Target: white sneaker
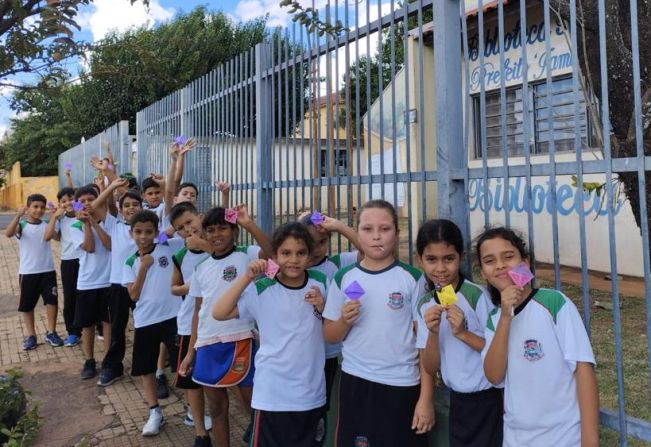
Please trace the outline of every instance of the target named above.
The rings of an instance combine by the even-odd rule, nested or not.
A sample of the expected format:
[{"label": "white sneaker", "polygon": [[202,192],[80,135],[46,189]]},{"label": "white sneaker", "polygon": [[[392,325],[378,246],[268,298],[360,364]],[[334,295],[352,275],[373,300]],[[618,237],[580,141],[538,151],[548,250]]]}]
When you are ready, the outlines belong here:
[{"label": "white sneaker", "polygon": [[[189,408],[188,406],[188,411],[185,416],[183,423],[187,426],[193,427],[194,425],[193,417]],[[204,426],[206,431],[210,431],[212,427],[212,420],[210,416],[208,415],[204,415]]]},{"label": "white sneaker", "polygon": [[160,408],[150,410],[150,415],[148,420],[146,424],[144,425],[142,433],[143,436],[154,436],[159,434],[161,427],[165,424],[165,420],[160,409]]}]

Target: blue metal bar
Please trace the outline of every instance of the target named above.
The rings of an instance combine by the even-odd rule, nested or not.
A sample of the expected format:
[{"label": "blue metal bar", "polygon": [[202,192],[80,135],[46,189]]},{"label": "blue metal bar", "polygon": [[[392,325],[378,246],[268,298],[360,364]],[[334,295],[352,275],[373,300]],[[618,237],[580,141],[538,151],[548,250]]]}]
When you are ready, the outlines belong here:
[{"label": "blue metal bar", "polygon": [[257,78],[256,85],[256,110],[257,118],[256,123],[257,171],[257,203],[258,207],[257,224],[265,233],[270,234],[273,227],[273,223],[269,216],[273,216],[273,192],[265,184],[273,179],[272,165],[268,163],[273,149],[273,129],[268,125],[271,121],[270,116],[274,112],[269,110],[272,105],[272,99],[271,82],[267,79],[263,80],[261,75],[262,71],[271,65],[270,55],[271,49],[269,44],[257,44],[255,49],[256,53],[256,74]]},{"label": "blue metal bar", "polygon": [[481,154],[482,166],[484,170],[483,192],[484,210],[484,228],[488,229],[490,222],[490,209],[488,201],[490,186],[487,171],[488,163],[486,127],[486,113],[485,70],[484,53],[485,49],[484,42],[484,21],[483,0],[478,0],[477,6],[478,16],[478,41],[479,67],[480,79],[479,83],[480,91],[479,97],[480,133],[480,141],[478,142]]}]

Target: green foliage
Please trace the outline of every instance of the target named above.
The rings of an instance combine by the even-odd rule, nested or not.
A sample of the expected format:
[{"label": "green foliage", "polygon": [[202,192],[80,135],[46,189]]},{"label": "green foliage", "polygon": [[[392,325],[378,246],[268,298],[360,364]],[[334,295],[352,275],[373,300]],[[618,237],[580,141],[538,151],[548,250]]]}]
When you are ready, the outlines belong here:
[{"label": "green foliage", "polygon": [[[37,436],[40,425],[40,420],[36,405],[26,412],[24,412],[26,401],[25,392],[16,380],[22,375],[20,371],[16,370],[7,370],[7,376],[2,380],[0,380],[0,438],[3,442],[3,446],[10,447],[18,447],[30,445]],[[17,419],[17,423],[13,426],[5,426],[3,421]]]}]

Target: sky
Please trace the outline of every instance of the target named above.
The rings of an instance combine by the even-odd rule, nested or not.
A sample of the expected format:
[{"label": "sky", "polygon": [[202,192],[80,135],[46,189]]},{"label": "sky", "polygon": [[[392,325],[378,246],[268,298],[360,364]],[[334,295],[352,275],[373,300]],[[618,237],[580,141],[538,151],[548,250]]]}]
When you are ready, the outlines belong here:
[{"label": "sky", "polygon": [[[114,29],[122,31],[135,26],[155,27],[156,25],[173,19],[176,14],[193,10],[197,6],[204,5],[210,10],[221,10],[235,21],[245,21],[269,14],[268,25],[272,27],[279,26],[284,27],[292,23],[288,8],[281,8],[279,4],[281,0],[150,0],[149,8],[145,8],[140,2],[130,6],[129,0],[94,0],[93,4],[80,9],[77,21],[82,30],[77,33],[77,38],[92,42],[99,40],[106,35],[109,30]],[[0,139],[11,124],[9,120],[16,115],[9,107],[10,88],[0,87]],[[381,10],[382,16],[390,11],[390,2],[377,4],[379,0],[371,0],[370,19],[375,20]],[[365,0],[357,0],[360,4],[360,23],[366,23]],[[343,73],[344,56],[339,58],[339,73]],[[313,0],[321,8],[328,0]],[[11,80],[16,83],[26,82],[24,78],[19,77]],[[311,6],[312,0],[301,0],[302,5]],[[364,41],[360,41],[361,52],[365,52],[366,45]],[[346,0],[340,0],[336,3],[342,8]],[[375,48],[377,39],[372,39],[371,48]],[[350,5],[354,4],[354,0],[348,0]]]}]

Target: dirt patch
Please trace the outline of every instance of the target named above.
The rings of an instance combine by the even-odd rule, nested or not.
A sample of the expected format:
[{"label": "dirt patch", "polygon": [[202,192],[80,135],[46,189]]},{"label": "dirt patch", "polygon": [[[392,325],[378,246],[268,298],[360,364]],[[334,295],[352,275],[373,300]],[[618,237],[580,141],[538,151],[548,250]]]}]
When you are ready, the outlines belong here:
[{"label": "dirt patch", "polygon": [[20,382],[31,394],[31,399],[38,403],[39,408],[38,412],[42,419],[43,424],[38,437],[33,445],[53,447],[57,446],[72,446],[86,436],[91,435],[105,428],[119,423],[117,417],[102,415],[101,406],[97,397],[99,390],[94,380],[81,381],[78,376],[79,364],[71,362],[67,363],[23,365],[24,375]]}]

